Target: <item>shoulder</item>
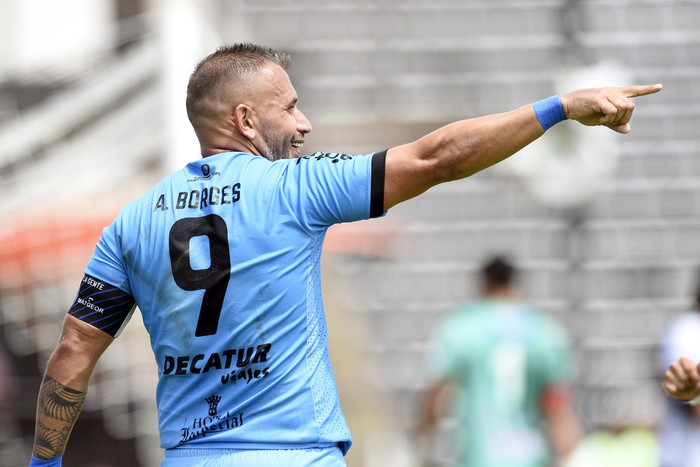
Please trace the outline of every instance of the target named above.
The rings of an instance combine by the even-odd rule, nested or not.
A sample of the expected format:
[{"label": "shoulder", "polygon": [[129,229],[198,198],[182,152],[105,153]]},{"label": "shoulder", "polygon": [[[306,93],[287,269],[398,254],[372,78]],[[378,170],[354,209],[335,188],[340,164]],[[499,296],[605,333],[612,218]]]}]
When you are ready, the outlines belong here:
[{"label": "shoulder", "polygon": [[381,152],[359,155],[331,152],[318,152],[287,161],[295,168],[303,170],[333,173],[354,172],[360,171],[364,174],[376,169],[377,162],[381,160],[383,168],[384,163],[385,151]]},{"label": "shoulder", "polygon": [[554,343],[559,343],[563,345],[569,343],[569,334],[564,324],[552,315],[544,311],[534,308],[530,308],[528,312],[535,324],[533,327],[536,335],[544,342],[548,341]]},{"label": "shoulder", "polygon": [[681,313],[673,320],[666,331],[666,340],[672,340],[694,339],[692,338],[700,339],[700,312],[693,310]]},{"label": "shoulder", "polygon": [[344,153],[326,152],[318,152],[308,155],[302,156],[294,160],[296,165],[305,164],[303,163],[313,164],[321,162],[322,163],[338,164],[342,162],[352,161],[357,158],[366,157],[370,155],[353,155]]},{"label": "shoulder", "polygon": [[486,310],[486,305],[482,302],[471,302],[454,309],[446,314],[443,319],[440,327],[442,335],[446,337],[451,336],[459,336],[460,341],[466,333],[470,334],[480,328],[480,323],[491,315]]}]

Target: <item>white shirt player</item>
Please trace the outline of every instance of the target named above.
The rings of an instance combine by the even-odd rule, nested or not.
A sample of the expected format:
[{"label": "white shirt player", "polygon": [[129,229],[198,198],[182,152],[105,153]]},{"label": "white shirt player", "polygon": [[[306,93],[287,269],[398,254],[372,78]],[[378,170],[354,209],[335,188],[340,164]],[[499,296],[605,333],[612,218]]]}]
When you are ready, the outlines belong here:
[{"label": "white shirt player", "polygon": [[[700,425],[692,412],[692,407],[680,401],[670,398],[666,398],[666,403],[659,434],[659,444],[661,460],[660,467],[700,467]],[[661,343],[659,354],[659,365],[664,372],[671,363],[684,356],[696,362],[700,360],[700,312],[696,310],[690,310],[680,315],[672,322]]]}]

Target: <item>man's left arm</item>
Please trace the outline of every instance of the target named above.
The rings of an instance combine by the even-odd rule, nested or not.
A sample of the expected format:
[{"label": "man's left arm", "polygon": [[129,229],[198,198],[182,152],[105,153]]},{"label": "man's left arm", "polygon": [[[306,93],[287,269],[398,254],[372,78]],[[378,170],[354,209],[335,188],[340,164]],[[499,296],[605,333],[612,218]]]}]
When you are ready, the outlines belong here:
[{"label": "man's left arm", "polygon": [[66,315],[61,338],[48,361],[37,402],[35,436],[31,465],[59,466],[73,427],[82,410],[86,398],[89,381],[97,362],[103,353],[114,340],[112,336],[70,315]]},{"label": "man's left arm", "polygon": [[552,107],[549,99],[507,112],[459,121],[446,125],[411,143],[389,149],[386,158],[386,178],[384,190],[384,210],[418,195],[438,184],[468,177],[509,157],[543,135],[546,129],[561,119],[575,120],[586,126],[605,126],[619,133],[628,133],[634,107],[631,98],[655,93],[661,90],[661,85],[642,85],[617,88],[582,89],[563,94],[554,100],[556,105]]}]

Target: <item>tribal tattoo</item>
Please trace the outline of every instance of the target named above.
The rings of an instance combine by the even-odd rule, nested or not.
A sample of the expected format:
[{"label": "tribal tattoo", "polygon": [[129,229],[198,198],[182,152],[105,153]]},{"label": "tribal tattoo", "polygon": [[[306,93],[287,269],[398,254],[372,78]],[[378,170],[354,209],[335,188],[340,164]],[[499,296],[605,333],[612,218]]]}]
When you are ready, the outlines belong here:
[{"label": "tribal tattoo", "polygon": [[49,459],[63,454],[72,429],[83,407],[87,393],[76,390],[63,385],[47,375],[44,380],[39,395],[38,410],[42,417],[37,420],[37,424],[34,454],[38,459]]},{"label": "tribal tattoo", "polygon": [[60,455],[64,451],[71,431],[71,427],[66,427],[61,430],[55,430],[48,427],[41,422],[37,422],[34,452],[34,456],[38,459],[51,459]]}]

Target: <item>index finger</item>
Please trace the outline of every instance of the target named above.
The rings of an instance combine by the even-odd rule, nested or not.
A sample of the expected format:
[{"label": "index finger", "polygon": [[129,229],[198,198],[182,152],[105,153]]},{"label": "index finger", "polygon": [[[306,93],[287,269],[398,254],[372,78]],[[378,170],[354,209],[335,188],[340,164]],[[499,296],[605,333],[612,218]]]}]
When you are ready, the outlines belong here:
[{"label": "index finger", "polygon": [[662,84],[658,84],[648,85],[637,85],[629,86],[621,88],[621,91],[624,96],[629,98],[633,97],[637,97],[652,94],[658,92],[663,88]]}]

